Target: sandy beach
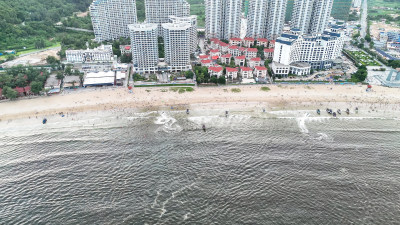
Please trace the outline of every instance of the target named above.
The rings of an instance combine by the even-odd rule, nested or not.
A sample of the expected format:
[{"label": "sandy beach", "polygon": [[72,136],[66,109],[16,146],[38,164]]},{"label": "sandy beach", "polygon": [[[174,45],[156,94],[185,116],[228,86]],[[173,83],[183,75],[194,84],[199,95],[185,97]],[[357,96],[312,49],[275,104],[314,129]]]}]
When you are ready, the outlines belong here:
[{"label": "sandy beach", "polygon": [[[91,89],[53,96],[2,102],[0,106],[0,117],[1,121],[23,118],[54,115],[62,112],[64,114],[80,112],[132,109],[151,110],[166,107],[183,110],[187,108],[208,108],[224,106],[228,109],[249,107],[262,107],[268,110],[281,109],[312,109],[319,108],[323,110],[327,107],[346,107],[353,108],[360,105],[368,106],[369,110],[389,108],[396,111],[400,102],[400,89],[394,89],[382,87],[373,87],[372,92],[366,92],[366,86],[312,85],[267,85],[271,90],[267,92],[261,90],[261,86],[255,85],[253,86],[229,86],[196,88],[193,92],[180,93],[171,91],[168,87],[134,88],[132,94],[125,88]],[[240,88],[241,92],[237,93],[232,92],[231,88]]]}]

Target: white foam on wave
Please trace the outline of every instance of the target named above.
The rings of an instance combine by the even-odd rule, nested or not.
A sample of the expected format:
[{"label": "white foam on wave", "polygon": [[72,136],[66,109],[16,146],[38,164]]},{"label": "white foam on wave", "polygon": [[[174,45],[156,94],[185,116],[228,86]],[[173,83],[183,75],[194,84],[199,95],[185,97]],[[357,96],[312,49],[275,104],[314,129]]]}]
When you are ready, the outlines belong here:
[{"label": "white foam on wave", "polygon": [[171,200],[175,198],[177,194],[178,194],[186,189],[190,188],[196,183],[192,183],[192,184],[185,186],[180,189],[176,191],[171,194],[171,197],[170,197],[163,202],[162,205],[161,209],[160,218],[165,214],[167,210],[165,208],[166,204]]},{"label": "white foam on wave", "polygon": [[307,118],[308,118],[309,114],[307,113],[305,113],[303,117],[300,117],[296,118],[297,123],[299,128],[301,129],[299,130],[303,133],[307,133],[305,134],[309,133],[309,132],[305,123]]},{"label": "white foam on wave", "polygon": [[157,129],[156,132],[162,131],[167,133],[176,132],[180,132],[183,130],[181,126],[178,123],[177,125],[177,120],[168,114],[164,112],[162,112],[159,117],[157,117],[155,122],[154,123],[159,125],[163,125],[163,126]]}]

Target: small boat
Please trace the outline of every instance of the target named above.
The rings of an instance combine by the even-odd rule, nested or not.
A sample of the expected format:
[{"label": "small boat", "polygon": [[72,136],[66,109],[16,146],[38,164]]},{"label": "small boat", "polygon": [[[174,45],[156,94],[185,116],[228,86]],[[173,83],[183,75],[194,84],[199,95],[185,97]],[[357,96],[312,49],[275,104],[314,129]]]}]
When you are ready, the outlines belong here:
[{"label": "small boat", "polygon": [[336,114],[336,112],[333,112],[332,116],[333,114],[333,118],[334,117],[338,116]]},{"label": "small boat", "polygon": [[321,112],[320,109],[317,109],[317,113],[319,116]]},{"label": "small boat", "polygon": [[265,111],[267,110],[263,109],[263,113],[267,112]]},{"label": "small boat", "polygon": [[227,110],[225,113],[226,117],[228,117],[229,112]]},{"label": "small boat", "polygon": [[186,114],[189,114],[190,113],[188,108],[186,111]]},{"label": "small boat", "polygon": [[350,112],[350,111],[347,107],[346,112],[349,116]]},{"label": "small boat", "polygon": [[341,110],[339,109],[338,108],[337,112],[340,116],[341,114]]},{"label": "small boat", "polygon": [[356,107],[355,111],[356,109],[356,113],[358,113],[358,107]]},{"label": "small boat", "polygon": [[42,122],[44,124],[48,123],[47,122],[47,119],[45,117]]},{"label": "small boat", "polygon": [[202,128],[205,133],[206,131],[206,127],[203,123]]},{"label": "small boat", "polygon": [[328,114],[332,114],[333,113],[332,109],[327,109]]}]

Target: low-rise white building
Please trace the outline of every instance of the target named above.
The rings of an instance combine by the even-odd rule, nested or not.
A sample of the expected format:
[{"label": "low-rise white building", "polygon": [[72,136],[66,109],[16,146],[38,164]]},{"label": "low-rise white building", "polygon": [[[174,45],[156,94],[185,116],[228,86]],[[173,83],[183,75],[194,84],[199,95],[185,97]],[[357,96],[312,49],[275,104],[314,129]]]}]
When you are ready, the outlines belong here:
[{"label": "low-rise white building", "polygon": [[241,56],[239,56],[235,57],[235,65],[238,66],[245,66],[246,61],[246,57],[243,55]]},{"label": "low-rise white building", "polygon": [[249,67],[240,67],[241,74],[243,79],[252,79],[253,77],[253,69]]},{"label": "low-rise white building", "polygon": [[256,48],[247,48],[245,52],[245,55],[247,59],[256,58],[257,56],[258,49]]},{"label": "low-rise white building", "polygon": [[227,78],[232,79],[237,79],[238,75],[238,70],[239,72],[238,68],[236,68],[226,67],[226,74]]},{"label": "low-rise white building", "polygon": [[212,66],[208,68],[209,75],[211,76],[215,76],[219,77],[223,75],[223,67],[217,66],[219,67],[214,67]]},{"label": "low-rise white building", "polygon": [[113,55],[112,46],[110,45],[102,45],[99,47],[94,49],[78,50],[66,50],[66,58],[68,63],[83,63],[112,62],[113,60]]},{"label": "low-rise white building", "polygon": [[266,78],[268,74],[268,71],[266,67],[260,66],[256,66],[254,70],[254,76],[258,78]]}]

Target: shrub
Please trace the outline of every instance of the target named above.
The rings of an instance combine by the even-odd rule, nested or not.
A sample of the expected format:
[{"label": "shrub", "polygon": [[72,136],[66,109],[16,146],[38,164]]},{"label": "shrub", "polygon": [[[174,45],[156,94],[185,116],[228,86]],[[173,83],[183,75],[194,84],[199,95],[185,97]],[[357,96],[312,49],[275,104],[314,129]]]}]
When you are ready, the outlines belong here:
[{"label": "shrub", "polygon": [[232,87],[231,92],[236,93],[240,93],[241,91],[241,89],[237,88],[233,88]]},{"label": "shrub", "polygon": [[270,91],[270,88],[268,87],[261,87],[261,90],[266,92]]}]

